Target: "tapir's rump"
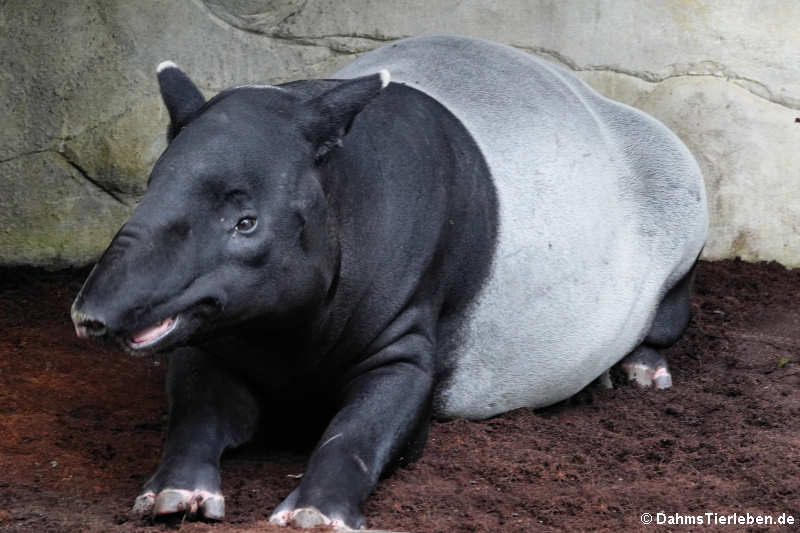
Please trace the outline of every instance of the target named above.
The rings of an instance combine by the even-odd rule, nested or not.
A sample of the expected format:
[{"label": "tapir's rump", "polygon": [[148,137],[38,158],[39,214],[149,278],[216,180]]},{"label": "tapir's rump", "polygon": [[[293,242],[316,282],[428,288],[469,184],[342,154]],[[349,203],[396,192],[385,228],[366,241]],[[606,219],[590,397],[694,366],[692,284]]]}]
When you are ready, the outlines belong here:
[{"label": "tapir's rump", "polygon": [[481,418],[522,406],[540,407],[571,396],[636,347],[646,335],[661,297],[691,268],[704,244],[708,224],[703,180],[694,159],[677,137],[655,120],[637,110],[602,97],[564,69],[507,46],[484,41],[442,37],[406,39],[366,54],[336,74],[344,79],[388,68],[394,80],[425,92],[449,109],[473,136],[487,162],[498,195],[500,220],[499,239],[490,277],[471,313],[453,357],[454,373],[439,389],[437,407],[441,415]]}]

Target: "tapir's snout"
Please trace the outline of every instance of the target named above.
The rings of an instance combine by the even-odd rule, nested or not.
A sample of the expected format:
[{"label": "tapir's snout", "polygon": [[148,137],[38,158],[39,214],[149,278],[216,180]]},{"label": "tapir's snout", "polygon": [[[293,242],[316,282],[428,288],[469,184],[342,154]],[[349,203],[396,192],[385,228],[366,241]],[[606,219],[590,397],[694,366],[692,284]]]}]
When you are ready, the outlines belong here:
[{"label": "tapir's snout", "polygon": [[79,295],[73,304],[71,311],[71,316],[77,337],[84,339],[98,339],[115,340],[122,343],[124,347],[133,350],[149,348],[174,332],[180,320],[178,315],[172,315],[158,321],[154,324],[136,331],[130,331],[113,325],[99,312],[89,311],[81,295]]},{"label": "tapir's snout", "polygon": [[[173,287],[186,285],[185,280],[176,275],[176,269],[170,269],[168,265],[177,261],[181,250],[177,243],[169,241],[163,244],[161,238],[171,236],[168,231],[160,231],[160,226],[148,226],[131,220],[117,234],[86,280],[71,306],[71,318],[78,338],[110,341],[129,349],[153,348],[157,341],[163,341],[168,334],[172,334],[177,321],[175,315],[186,307],[182,302],[173,303],[174,297],[164,296],[180,292]],[[169,229],[174,226],[161,225]]]},{"label": "tapir's snout", "polygon": [[119,345],[129,353],[145,353],[164,350],[184,341],[208,324],[224,306],[224,298],[220,291],[208,281],[198,282],[196,278],[187,277],[188,268],[176,269],[169,266],[181,260],[177,245],[157,246],[152,240],[143,245],[140,240],[130,236],[131,231],[120,231],[88,277],[72,305],[70,315],[78,338],[107,341]]}]

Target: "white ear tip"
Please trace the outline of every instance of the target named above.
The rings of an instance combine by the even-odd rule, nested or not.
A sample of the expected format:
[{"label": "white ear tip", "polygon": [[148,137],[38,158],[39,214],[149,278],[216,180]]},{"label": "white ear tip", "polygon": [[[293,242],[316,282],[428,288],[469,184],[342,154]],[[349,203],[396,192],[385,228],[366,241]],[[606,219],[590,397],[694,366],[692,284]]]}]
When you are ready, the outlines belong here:
[{"label": "white ear tip", "polygon": [[386,88],[390,82],[391,81],[391,77],[390,72],[386,69],[384,69],[380,71],[381,87],[381,89]]},{"label": "white ear tip", "polygon": [[178,68],[176,64],[172,61],[167,60],[162,62],[157,66],[156,71],[157,73],[161,73],[164,70],[168,68]]}]

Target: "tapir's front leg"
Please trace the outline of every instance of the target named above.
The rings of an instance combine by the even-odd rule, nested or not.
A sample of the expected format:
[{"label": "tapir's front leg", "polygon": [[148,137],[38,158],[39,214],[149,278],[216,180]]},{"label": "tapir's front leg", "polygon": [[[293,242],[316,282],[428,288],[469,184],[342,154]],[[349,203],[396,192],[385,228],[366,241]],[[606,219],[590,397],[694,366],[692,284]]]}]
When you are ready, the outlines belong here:
[{"label": "tapir's front leg", "polygon": [[405,444],[427,423],[433,385],[433,341],[419,329],[414,328],[360,364],[353,373],[344,390],[341,408],[330,423],[311,457],[301,483],[274,512],[271,518],[273,523],[303,527],[325,524],[340,528],[360,528],[364,522],[360,507],[373,489],[386,465],[401,452]]},{"label": "tapir's front leg", "polygon": [[183,348],[171,354],[169,363],[168,392],[170,405],[168,433],[160,466],[135,502],[133,512],[142,516],[155,516],[180,513],[212,520],[221,520],[224,516],[224,500],[220,490],[220,456],[225,449],[242,444],[251,437],[255,429],[258,416],[257,400],[241,380],[219,368],[212,355],[193,348]]}]

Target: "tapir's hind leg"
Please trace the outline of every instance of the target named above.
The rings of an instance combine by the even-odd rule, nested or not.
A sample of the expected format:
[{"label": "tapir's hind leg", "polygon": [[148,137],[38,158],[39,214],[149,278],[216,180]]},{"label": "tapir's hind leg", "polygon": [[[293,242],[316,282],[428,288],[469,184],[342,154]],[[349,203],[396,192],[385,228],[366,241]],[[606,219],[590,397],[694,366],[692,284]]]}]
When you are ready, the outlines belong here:
[{"label": "tapir's hind leg", "polygon": [[246,385],[213,364],[212,358],[200,350],[185,348],[170,355],[168,379],[169,409],[169,421],[166,441],[160,466],[136,500],[132,513],[141,516],[155,516],[183,513],[189,517],[221,520],[224,516],[224,499],[220,490],[219,462],[222,452],[227,448],[239,445],[250,439],[256,427],[258,412],[258,403]]},{"label": "tapir's hind leg", "polygon": [[654,385],[656,389],[670,388],[672,382],[671,375],[664,357],[658,350],[672,345],[680,338],[689,323],[691,311],[690,298],[696,263],[691,270],[671,289],[667,293],[659,306],[652,326],[643,343],[623,359],[619,364],[630,379],[642,386]]}]

